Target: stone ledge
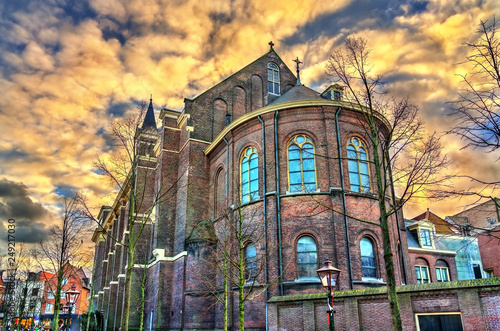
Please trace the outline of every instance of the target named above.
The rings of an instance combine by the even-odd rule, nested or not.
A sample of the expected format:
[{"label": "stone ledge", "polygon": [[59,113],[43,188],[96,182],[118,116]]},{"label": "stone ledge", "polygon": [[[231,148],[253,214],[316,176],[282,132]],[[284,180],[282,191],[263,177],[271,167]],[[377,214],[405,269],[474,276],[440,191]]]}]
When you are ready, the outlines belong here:
[{"label": "stone ledge", "polygon": [[[493,289],[500,290],[500,277],[495,278],[477,279],[448,282],[446,282],[397,286],[396,290],[398,294],[406,293],[425,292],[444,290],[455,290],[473,288],[483,288],[489,290]],[[334,292],[334,296],[336,299],[341,298],[363,296],[373,296],[385,294],[387,293],[387,287],[384,286],[379,288],[361,289],[357,290],[339,291]],[[269,303],[311,300],[320,299],[324,299],[327,295],[326,291],[321,293],[316,293],[281,296],[274,296],[268,300]]]}]

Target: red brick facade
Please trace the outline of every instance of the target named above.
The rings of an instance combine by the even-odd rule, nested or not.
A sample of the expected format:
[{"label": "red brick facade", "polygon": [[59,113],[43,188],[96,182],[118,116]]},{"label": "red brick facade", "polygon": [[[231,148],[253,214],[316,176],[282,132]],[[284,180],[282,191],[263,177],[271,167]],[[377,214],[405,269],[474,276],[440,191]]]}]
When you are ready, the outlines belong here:
[{"label": "red brick facade", "polygon": [[[354,137],[365,143],[369,156],[371,147],[359,126],[360,114],[346,102],[329,99],[302,85],[298,85],[295,77],[272,48],[268,53],[192,100],[186,99],[182,113],[165,109],[160,113],[161,127],[152,163],[146,166],[155,171],[155,181],[170,183],[175,193],[160,205],[142,237],[141,258],[136,262],[138,274],[147,269],[148,280],[145,325],[160,329],[210,329],[222,327],[221,308],[203,292],[202,277],[213,276],[214,282],[220,279],[213,267],[203,258],[212,243],[200,234],[200,227],[208,222],[217,229],[221,210],[240,205],[242,152],[252,146],[258,154],[258,197],[241,207],[259,211],[267,242],[257,242],[257,254],[266,255],[265,273],[259,275],[258,284],[274,283],[266,293],[246,304],[245,328],[266,329],[266,300],[274,296],[323,292],[318,278],[299,278],[297,241],[304,236],[312,237],[316,248],[316,269],[329,257],[334,266],[342,270],[339,282],[340,290],[361,289],[386,286],[381,230],[379,224],[378,203],[374,195],[375,179],[371,176],[364,193],[355,192],[350,186],[348,162],[345,158],[347,142]],[[98,230],[93,238],[97,242],[95,278],[97,308],[106,311],[107,329],[118,330],[120,323],[123,299],[124,269],[127,264],[125,250],[111,238],[122,240],[127,234],[125,223],[128,205],[118,197],[114,206],[104,208],[99,216],[103,225],[112,236],[102,236]],[[308,138],[314,149],[315,186],[311,191],[291,192],[288,146],[298,134]],[[393,248],[397,285],[408,283],[408,272],[402,265],[410,266],[402,215],[393,215],[390,220],[391,244]],[[367,237],[373,248],[374,277],[363,277],[360,241]],[[271,62],[279,68],[280,96],[267,92],[268,67]],[[300,314],[301,308],[290,304],[285,316],[298,324],[309,323],[310,316]],[[373,318],[390,320],[382,308]],[[138,326],[138,314],[133,314],[130,327]],[[237,311],[234,305],[232,322],[237,323]],[[369,307],[374,304],[369,300],[361,304]],[[364,321],[368,328],[371,320]],[[231,302],[238,303],[235,296]]]}]

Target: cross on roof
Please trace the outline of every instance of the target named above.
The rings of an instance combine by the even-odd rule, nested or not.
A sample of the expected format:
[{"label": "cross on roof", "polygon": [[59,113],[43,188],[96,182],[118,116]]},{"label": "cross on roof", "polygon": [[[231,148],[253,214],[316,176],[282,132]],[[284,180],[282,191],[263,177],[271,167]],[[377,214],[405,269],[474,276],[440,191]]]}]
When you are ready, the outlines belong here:
[{"label": "cross on roof", "polygon": [[301,85],[300,78],[300,69],[299,65],[303,63],[304,62],[301,62],[298,58],[298,57],[292,61],[296,63],[297,79],[297,85]]},{"label": "cross on roof", "polygon": [[268,43],[270,45],[270,49],[273,50],[274,43],[271,41]]}]

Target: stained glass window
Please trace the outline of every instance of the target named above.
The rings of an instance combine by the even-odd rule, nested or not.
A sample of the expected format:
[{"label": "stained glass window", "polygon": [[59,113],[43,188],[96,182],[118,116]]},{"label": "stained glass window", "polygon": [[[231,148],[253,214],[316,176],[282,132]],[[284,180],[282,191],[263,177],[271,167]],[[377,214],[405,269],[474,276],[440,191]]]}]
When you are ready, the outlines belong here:
[{"label": "stained glass window", "polygon": [[367,193],[370,192],[370,185],[368,165],[367,151],[366,147],[360,139],[353,137],[348,141],[347,148],[348,167],[349,171],[349,176],[351,191],[363,193]]},{"label": "stained glass window", "polygon": [[299,278],[310,277],[316,278],[316,269],[318,268],[317,257],[317,250],[315,241],[312,237],[308,236],[303,236],[298,240],[297,245],[297,253],[298,275]]},{"label": "stained glass window", "polygon": [[308,192],[316,190],[316,175],[315,168],[314,147],[310,138],[304,135],[298,135],[293,137],[289,144],[288,151],[288,163],[289,185],[289,192]]},{"label": "stained glass window", "polygon": [[360,240],[360,246],[362,266],[363,277],[376,278],[376,268],[374,251],[374,247],[372,241],[365,237]]},{"label": "stained glass window", "polygon": [[241,195],[242,203],[246,203],[259,198],[258,165],[258,155],[256,149],[253,147],[248,147],[243,153],[241,159]]}]

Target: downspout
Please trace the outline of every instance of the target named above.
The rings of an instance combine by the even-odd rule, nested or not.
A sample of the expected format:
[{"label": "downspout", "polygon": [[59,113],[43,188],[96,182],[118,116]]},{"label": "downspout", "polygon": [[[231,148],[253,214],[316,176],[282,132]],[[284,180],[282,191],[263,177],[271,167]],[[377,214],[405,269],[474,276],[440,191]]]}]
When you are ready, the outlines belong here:
[{"label": "downspout", "polygon": [[228,177],[229,173],[229,145],[227,140],[224,136],[224,141],[226,144],[226,179],[225,177],[226,183],[226,204],[228,203],[229,199],[229,181]]},{"label": "downspout", "polygon": [[336,134],[337,140],[337,144],[339,159],[340,180],[341,182],[342,198],[343,212],[345,227],[345,231],[347,254],[347,263],[349,274],[349,284],[351,291],[353,288],[353,278],[351,262],[350,243],[348,227],[348,222],[346,213],[347,213],[345,194],[345,188],[343,171],[342,152],[340,135],[338,117],[342,108],[338,106],[335,116]]},{"label": "downspout", "polygon": [[[404,248],[403,250],[400,222],[398,214],[398,210],[396,210],[395,214],[396,218],[398,233],[399,242],[402,260],[403,274],[405,284],[408,284],[407,279],[407,273],[405,259]],[[396,203],[396,197],[395,193],[392,173],[392,169],[390,161],[390,159],[388,156],[388,169],[391,182],[391,187],[393,204],[395,207]]]},{"label": "downspout", "polygon": [[[264,221],[265,247],[264,265],[265,281],[266,287],[268,283],[267,258],[268,251],[267,248],[267,203],[266,192],[267,194],[266,185],[266,153],[265,148],[266,144],[265,137],[265,126],[259,114],[258,118],[261,123],[262,127],[262,165],[263,187],[263,217]],[[268,305],[267,301],[269,298],[269,289],[267,286],[266,291],[266,331],[268,328]]]},{"label": "downspout", "polygon": [[278,129],[277,118],[280,111],[276,111],[274,119],[274,129],[275,151],[275,158],[276,180],[276,212],[278,232],[278,239],[279,261],[279,278],[280,292],[280,296],[283,296],[284,292],[282,274],[283,276],[282,255],[282,249],[281,226],[281,220],[280,197],[279,163],[278,142]]}]

